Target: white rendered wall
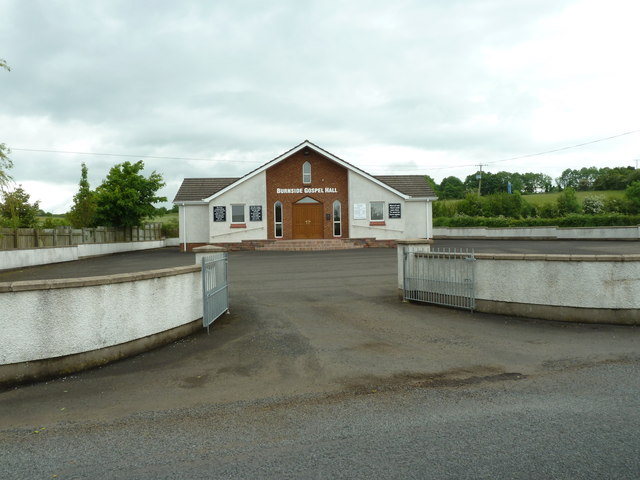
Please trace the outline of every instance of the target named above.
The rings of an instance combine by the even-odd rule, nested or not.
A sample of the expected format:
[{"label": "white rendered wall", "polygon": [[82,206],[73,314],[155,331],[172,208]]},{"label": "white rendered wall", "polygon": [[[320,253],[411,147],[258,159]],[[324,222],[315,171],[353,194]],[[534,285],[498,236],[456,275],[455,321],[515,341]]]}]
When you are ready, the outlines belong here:
[{"label": "white rendered wall", "polygon": [[607,239],[614,239],[631,240],[640,239],[640,227],[635,226],[619,227],[588,227],[562,228],[551,226],[547,227],[524,227],[502,228],[472,227],[434,227],[433,234],[437,237],[468,238],[536,238],[561,239],[590,240]]},{"label": "white rendered wall", "polygon": [[429,217],[430,219],[431,202],[419,201],[406,201],[405,204],[406,218],[410,220],[405,222],[406,227],[405,234],[403,238],[408,239],[431,238],[430,226]]},{"label": "white rendered wall", "polygon": [[569,256],[557,256],[558,260],[503,260],[488,258],[492,256],[478,254],[476,264],[476,298],[481,299],[506,302],[586,308],[635,309],[640,308],[640,261],[605,261],[602,256],[582,256],[591,260],[571,261]]},{"label": "white rendered wall", "polygon": [[206,203],[201,205],[179,205],[179,233],[180,243],[207,243],[209,240],[209,220],[208,218],[209,208]]},{"label": "white rendered wall", "polygon": [[[474,264],[476,308],[484,313],[501,313],[554,320],[577,321],[596,323],[640,324],[640,255],[551,255],[529,254],[475,254],[476,260]],[[398,241],[398,286],[401,293],[404,286],[404,251],[428,251],[428,246]],[[412,261],[419,262],[446,262],[446,260],[432,260],[416,254]]]},{"label": "white rendered wall", "polygon": [[82,244],[73,246],[61,247],[44,247],[29,249],[20,249],[4,250],[0,251],[0,270],[17,268],[78,260],[79,258],[116,253],[149,249],[160,248],[165,246],[165,240],[158,240],[154,241],[125,242],[113,243]]},{"label": "white rendered wall", "polygon": [[82,244],[77,246],[78,250],[78,257],[81,258],[93,256],[106,255],[116,253],[142,250],[149,249],[162,248],[166,245],[164,240],[157,240],[153,241],[128,242],[112,243]]},{"label": "white rendered wall", "polygon": [[78,250],[77,246],[71,246],[67,247],[56,247],[44,248],[22,249],[0,250],[0,270],[17,268],[69,261],[73,261],[78,259]]},{"label": "white rendered wall", "polygon": [[[239,242],[243,240],[258,240],[267,238],[266,176],[266,172],[261,172],[225,193],[211,200],[208,206],[208,219],[207,223],[209,230],[208,243],[227,242]],[[245,204],[245,222],[246,228],[231,228],[232,204]],[[213,206],[226,206],[226,222],[217,222],[213,221]],[[250,221],[249,210],[250,205],[262,205],[262,221]]]},{"label": "white rendered wall", "polygon": [[[179,273],[136,281],[140,274],[129,274],[77,279],[49,281],[58,284],[76,285],[68,288],[34,289],[19,290],[27,284],[40,282],[19,282],[0,284],[0,329],[2,341],[0,352],[0,364],[9,364],[56,357],[91,351],[127,342],[171,329],[202,318],[201,275],[198,266],[167,269]],[[129,277],[131,281],[93,285],[90,283],[110,282]],[[6,291],[11,286],[19,291]]]},{"label": "white rendered wall", "polygon": [[[402,197],[375,183],[349,170],[348,175],[349,197],[349,223],[350,227],[349,236],[353,238],[359,238],[370,237],[378,239],[398,239],[407,238],[405,229],[408,217],[406,203]],[[370,203],[374,201],[385,201],[384,216],[385,226],[370,226]],[[388,219],[388,203],[399,203],[401,207],[401,219]],[[354,204],[365,204],[367,218],[363,220],[354,220]],[[409,222],[417,221],[426,223],[426,219],[422,220],[411,218]]]}]

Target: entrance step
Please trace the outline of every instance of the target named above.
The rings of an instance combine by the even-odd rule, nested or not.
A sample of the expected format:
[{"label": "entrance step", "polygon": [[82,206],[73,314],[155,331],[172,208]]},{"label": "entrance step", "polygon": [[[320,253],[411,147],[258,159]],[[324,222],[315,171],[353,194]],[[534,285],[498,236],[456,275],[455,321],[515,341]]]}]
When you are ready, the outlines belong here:
[{"label": "entrance step", "polygon": [[346,238],[342,239],[318,239],[296,240],[245,240],[241,242],[230,242],[226,243],[218,242],[211,244],[214,245],[224,247],[231,251],[304,251],[337,250],[367,248],[395,248],[396,244],[395,240],[379,240],[372,238]]},{"label": "entrance step", "polygon": [[305,251],[328,250],[336,250],[362,248],[366,247],[366,244],[356,242],[346,239],[308,239],[304,240],[281,240],[265,242],[264,244],[255,244],[256,251]]}]

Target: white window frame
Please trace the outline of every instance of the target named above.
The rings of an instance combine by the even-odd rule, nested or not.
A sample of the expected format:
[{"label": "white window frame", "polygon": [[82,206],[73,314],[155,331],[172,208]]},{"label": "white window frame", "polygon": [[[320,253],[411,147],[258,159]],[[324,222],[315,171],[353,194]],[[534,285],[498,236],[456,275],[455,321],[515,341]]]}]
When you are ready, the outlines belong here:
[{"label": "white window frame", "polygon": [[[283,221],[284,217],[283,206],[282,202],[278,200],[274,204],[274,238],[283,238]],[[280,221],[277,220],[277,211],[278,205],[280,208]],[[277,234],[278,226],[280,226],[280,235]]]},{"label": "white window frame", "polygon": [[[341,220],[342,216],[341,207],[341,203],[338,199],[333,202],[333,237],[342,237],[342,224]],[[335,211],[336,213],[336,207],[338,212],[338,220],[336,220]],[[338,228],[339,233],[336,236],[336,225]]]},{"label": "white window frame", "polygon": [[[370,203],[370,209],[369,207],[370,219],[372,221],[384,221],[385,203],[384,201],[373,201],[371,202]],[[381,214],[381,218],[374,218],[374,205],[381,205],[381,209],[380,210]]]},{"label": "white window frame", "polygon": [[[231,223],[234,224],[244,224],[246,223],[246,219],[245,204],[232,204],[231,207]],[[236,220],[235,221],[234,216],[235,218],[234,209],[238,207],[242,208],[242,220]]]},{"label": "white window frame", "polygon": [[302,172],[303,184],[311,184],[312,182],[312,175],[311,166],[310,162],[306,161],[305,161],[302,167]]}]

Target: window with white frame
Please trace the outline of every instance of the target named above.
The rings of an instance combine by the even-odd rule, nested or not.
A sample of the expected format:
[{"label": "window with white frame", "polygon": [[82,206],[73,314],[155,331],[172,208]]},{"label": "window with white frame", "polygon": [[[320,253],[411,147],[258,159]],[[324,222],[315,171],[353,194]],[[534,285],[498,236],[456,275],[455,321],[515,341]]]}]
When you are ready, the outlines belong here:
[{"label": "window with white frame", "polygon": [[370,202],[370,221],[384,221],[384,202]]},{"label": "window with white frame", "polygon": [[303,175],[303,183],[306,184],[310,184],[311,182],[311,165],[307,160],[303,165],[302,171]]},{"label": "window with white frame", "polygon": [[341,205],[340,201],[336,200],[333,204],[333,234],[335,237],[339,237],[342,235],[341,230]]},{"label": "window with white frame", "polygon": [[232,204],[231,207],[231,223],[245,223],[245,204]]},{"label": "window with white frame", "polygon": [[274,205],[274,234],[276,238],[283,238],[283,217],[282,204],[280,201],[276,201]]}]

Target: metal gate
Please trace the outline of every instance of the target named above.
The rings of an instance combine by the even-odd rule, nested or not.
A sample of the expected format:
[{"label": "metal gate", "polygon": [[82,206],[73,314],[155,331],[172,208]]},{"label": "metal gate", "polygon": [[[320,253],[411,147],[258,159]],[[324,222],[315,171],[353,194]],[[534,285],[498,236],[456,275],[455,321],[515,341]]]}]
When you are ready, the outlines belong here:
[{"label": "metal gate", "polygon": [[473,250],[433,250],[428,252],[422,251],[404,251],[404,266],[403,295],[404,299],[454,307],[473,311],[475,307],[475,259]]},{"label": "metal gate", "polygon": [[227,274],[228,258],[226,252],[220,252],[209,256],[203,257],[201,261],[202,265],[203,305],[203,326],[208,329],[211,324],[224,313],[228,311],[228,285]]}]

